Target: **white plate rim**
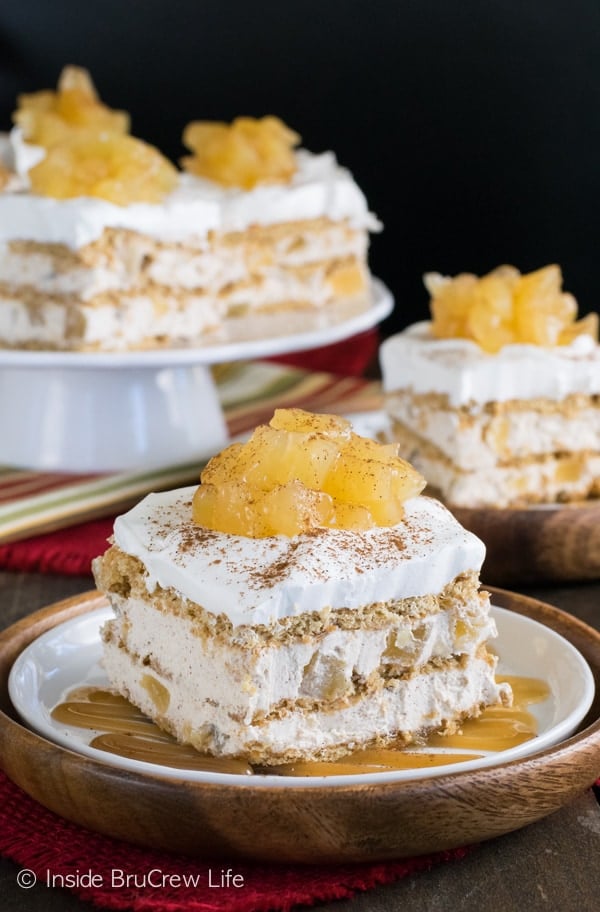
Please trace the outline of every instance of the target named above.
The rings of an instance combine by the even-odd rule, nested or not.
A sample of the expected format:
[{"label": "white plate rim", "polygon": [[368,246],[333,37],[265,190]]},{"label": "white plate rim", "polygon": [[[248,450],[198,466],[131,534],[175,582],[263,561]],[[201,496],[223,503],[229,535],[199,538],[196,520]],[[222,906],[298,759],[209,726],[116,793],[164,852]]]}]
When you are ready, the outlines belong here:
[{"label": "white plate rim", "polygon": [[[538,753],[561,742],[572,735],[589,710],[594,698],[594,679],[588,664],[579,651],[566,639],[542,623],[507,609],[493,606],[492,611],[499,627],[499,638],[494,642],[500,657],[499,673],[511,673],[510,657],[506,654],[501,629],[508,624],[520,626],[522,635],[542,637],[542,641],[577,672],[582,694],[574,705],[533,739],[508,750],[487,755],[481,758],[423,770],[409,770],[321,777],[285,777],[256,774],[252,776],[185,770],[122,758],[91,747],[85,741],[83,731],[60,725],[49,718],[53,705],[43,701],[42,687],[48,683],[48,675],[57,673],[57,666],[46,667],[39,657],[56,657],[56,646],[63,646],[70,636],[81,660],[86,650],[89,672],[85,677],[77,676],[62,687],[62,693],[86,683],[103,683],[97,663],[101,650],[98,632],[102,622],[112,615],[111,607],[105,606],[75,617],[57,625],[32,641],[18,656],[10,671],[8,685],[10,699],[25,724],[39,735],[60,746],[119,770],[152,775],[197,784],[251,787],[303,788],[342,787],[361,785],[383,785],[452,775],[506,764]],[[560,710],[560,694],[556,680],[550,684],[552,700]],[[33,693],[26,685],[37,683]],[[534,705],[530,710],[535,714],[541,711]]]}]

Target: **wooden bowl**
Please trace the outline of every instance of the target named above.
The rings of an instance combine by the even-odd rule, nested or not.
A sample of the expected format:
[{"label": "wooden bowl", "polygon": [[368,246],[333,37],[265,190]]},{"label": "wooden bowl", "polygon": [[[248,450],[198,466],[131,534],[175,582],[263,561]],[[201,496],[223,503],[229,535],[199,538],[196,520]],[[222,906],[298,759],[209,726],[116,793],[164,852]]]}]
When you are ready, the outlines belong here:
[{"label": "wooden bowl", "polygon": [[577,734],[556,746],[510,763],[431,778],[338,787],[268,787],[206,784],[129,771],[74,753],[28,730],[19,721],[8,697],[7,678],[14,659],[36,637],[57,624],[106,604],[98,593],[89,593],[55,604],[22,620],[0,634],[0,765],[11,779],[36,800],[58,814],[85,827],[135,844],[207,858],[252,858],[269,861],[319,863],[373,861],[424,854],[495,837],[537,821],[573,799],[600,776],[600,634],[569,615],[538,601],[502,590],[494,590],[493,603],[540,621],[564,636],[585,656],[595,676],[597,698]]},{"label": "wooden bowl", "polygon": [[600,500],[579,503],[536,506],[508,509],[448,507],[460,522],[484,541],[487,552],[481,576],[485,584],[517,586],[535,583],[600,579]]}]

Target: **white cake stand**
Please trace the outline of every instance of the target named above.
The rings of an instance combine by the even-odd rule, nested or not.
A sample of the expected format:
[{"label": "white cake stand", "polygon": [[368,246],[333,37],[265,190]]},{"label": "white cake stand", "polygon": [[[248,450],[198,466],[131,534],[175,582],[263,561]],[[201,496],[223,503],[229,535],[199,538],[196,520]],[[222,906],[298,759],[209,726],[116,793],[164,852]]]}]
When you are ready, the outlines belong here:
[{"label": "white cake stand", "polygon": [[304,350],[340,341],[374,326],[391,312],[394,300],[386,287],[375,279],[372,307],[368,310],[332,323],[270,338],[186,348],[168,348],[148,351],[92,353],[0,350],[0,464],[47,471],[104,472],[157,467],[203,459],[223,447],[228,437],[224,416],[209,365],[251,359]]}]

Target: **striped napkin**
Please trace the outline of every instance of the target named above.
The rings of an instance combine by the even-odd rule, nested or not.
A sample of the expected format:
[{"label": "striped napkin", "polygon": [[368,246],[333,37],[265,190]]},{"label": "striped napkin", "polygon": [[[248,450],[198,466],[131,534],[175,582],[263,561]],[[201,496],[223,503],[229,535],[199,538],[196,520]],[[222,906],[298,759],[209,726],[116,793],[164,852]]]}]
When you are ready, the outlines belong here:
[{"label": "striped napkin", "polygon": [[[116,513],[132,505],[148,492],[162,490],[196,482],[204,463],[200,460],[149,471],[82,475],[51,472],[45,473],[0,466],[0,543],[14,541]],[[237,362],[214,367],[215,379],[231,437],[239,436],[270,418],[275,408],[297,406],[313,411],[348,413],[369,411],[379,408],[381,403],[380,383],[354,376],[344,377],[322,372],[315,373],[285,365],[262,362]]]}]

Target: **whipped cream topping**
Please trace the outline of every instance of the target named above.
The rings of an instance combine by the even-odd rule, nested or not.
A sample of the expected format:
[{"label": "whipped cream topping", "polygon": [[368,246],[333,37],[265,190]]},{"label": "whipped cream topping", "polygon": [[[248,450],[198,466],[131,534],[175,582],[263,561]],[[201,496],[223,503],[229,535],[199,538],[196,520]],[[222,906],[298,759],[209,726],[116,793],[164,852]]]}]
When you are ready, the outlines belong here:
[{"label": "whipped cream topping", "polygon": [[[85,197],[63,200],[33,194],[26,188],[26,173],[39,159],[39,148],[23,142],[20,130],[16,127],[10,134],[13,168],[23,179],[20,191],[0,193],[0,241],[28,240],[40,243],[58,243],[77,249],[99,238],[105,228],[129,229],[161,240],[174,242],[205,237],[209,231],[244,231],[252,224],[269,224],[324,217],[334,220],[347,219],[354,228],[376,231],[382,226],[369,210],[364,196],[349,171],[339,166],[333,153],[314,154],[302,149],[296,152],[298,169],[288,184],[261,184],[249,191],[228,187],[182,172],[177,187],[159,204],[138,203],[120,206],[101,199]],[[5,147],[4,158],[9,159],[9,152]]]},{"label": "whipped cream topping", "polygon": [[149,495],[114,523],[114,540],[121,550],[140,559],[146,567],[148,591],[152,592],[157,585],[173,589],[213,614],[225,614],[235,626],[246,624],[267,624],[284,617],[326,609],[355,608],[378,602],[438,593],[461,572],[480,569],[486,551],[482,542],[463,528],[440,502],[423,496],[406,501],[404,522],[392,527],[378,527],[362,532],[322,528],[293,538],[282,536],[260,539],[225,534],[195,525],[190,515],[194,486],[164,493]]},{"label": "whipped cream topping", "polygon": [[600,393],[600,348],[589,335],[578,336],[570,345],[553,347],[517,344],[505,346],[494,354],[485,353],[474,341],[463,339],[437,339],[432,335],[430,322],[425,321],[413,325],[384,341],[380,349],[380,359],[384,390],[412,389],[416,394],[438,393],[446,395],[453,406],[518,399],[545,398],[558,401],[573,393],[592,395]]}]

